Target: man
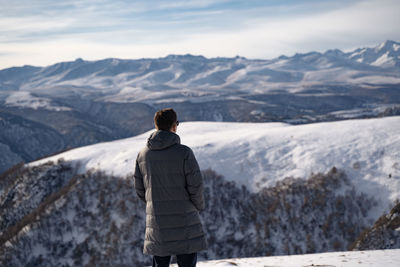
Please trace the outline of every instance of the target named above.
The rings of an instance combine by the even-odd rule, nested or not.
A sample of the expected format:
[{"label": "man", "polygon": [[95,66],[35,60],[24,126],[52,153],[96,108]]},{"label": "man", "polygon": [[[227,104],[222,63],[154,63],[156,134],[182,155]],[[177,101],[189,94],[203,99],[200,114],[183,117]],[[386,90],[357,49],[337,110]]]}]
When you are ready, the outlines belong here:
[{"label": "man", "polygon": [[136,192],[139,198],[146,203],[146,228],[143,254],[153,255],[153,266],[161,267],[169,266],[171,255],[176,255],[178,267],[195,267],[197,260],[197,252],[206,249],[206,241],[198,211],[204,210],[203,183],[198,164],[192,151],[189,147],[180,144],[180,138],[176,133],[178,124],[176,112],[172,109],[164,109],[155,113],[154,121],[156,129],[147,140],[147,146],[138,154],[134,176]]}]

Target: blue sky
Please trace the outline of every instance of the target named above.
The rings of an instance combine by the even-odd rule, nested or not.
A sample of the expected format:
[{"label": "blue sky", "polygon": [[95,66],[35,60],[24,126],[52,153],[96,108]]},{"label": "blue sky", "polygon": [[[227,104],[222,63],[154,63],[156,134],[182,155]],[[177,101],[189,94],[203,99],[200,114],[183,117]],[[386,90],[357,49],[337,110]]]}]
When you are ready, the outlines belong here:
[{"label": "blue sky", "polygon": [[87,60],[93,60],[111,57],[122,58],[162,57],[171,54],[184,54],[188,53],[210,57],[233,57],[237,55],[252,58],[269,59],[283,54],[292,55],[297,52],[322,51],[333,48],[348,50],[359,47],[374,46],[388,39],[400,41],[400,0],[333,1],[247,0],[243,1],[231,0],[168,0],[160,1],[94,0],[84,1],[24,0],[18,1],[0,0],[0,68],[25,65],[47,65],[62,61],[70,61],[80,57]]}]

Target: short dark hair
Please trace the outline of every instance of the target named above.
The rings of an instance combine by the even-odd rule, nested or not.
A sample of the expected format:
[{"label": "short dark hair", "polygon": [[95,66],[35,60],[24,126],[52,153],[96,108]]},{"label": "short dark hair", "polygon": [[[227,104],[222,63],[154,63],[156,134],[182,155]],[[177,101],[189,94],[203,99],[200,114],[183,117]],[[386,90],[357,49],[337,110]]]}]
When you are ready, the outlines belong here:
[{"label": "short dark hair", "polygon": [[177,122],[177,115],[175,111],[171,108],[166,108],[156,112],[154,118],[154,122],[157,129],[160,130],[170,131],[173,125],[173,124]]}]

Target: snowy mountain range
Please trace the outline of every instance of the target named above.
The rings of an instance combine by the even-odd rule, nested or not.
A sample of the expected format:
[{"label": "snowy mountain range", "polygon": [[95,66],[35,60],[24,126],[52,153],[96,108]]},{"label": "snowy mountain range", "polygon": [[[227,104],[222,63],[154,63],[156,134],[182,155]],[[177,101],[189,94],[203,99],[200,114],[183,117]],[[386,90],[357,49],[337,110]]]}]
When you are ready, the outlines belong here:
[{"label": "snowy mountain range", "polygon": [[[153,104],[191,101],[196,102],[209,102],[228,98],[250,102],[261,98],[251,99],[250,96],[262,96],[273,93],[293,93],[319,96],[326,94],[338,93],[341,87],[351,87],[366,86],[371,89],[379,89],[375,86],[400,84],[400,44],[393,41],[388,41],[376,47],[359,49],[346,53],[339,50],[329,50],[324,53],[314,52],[303,54],[297,54],[291,57],[283,56],[270,60],[253,60],[240,57],[232,58],[214,58],[208,59],[202,56],[182,55],[171,55],[164,58],[152,59],[124,60],[114,58],[96,61],[87,61],[80,59],[70,62],[64,62],[45,67],[28,66],[5,69],[0,72],[0,86],[5,106],[18,106],[63,111],[71,110],[70,105],[50,101],[54,98],[76,97],[105,102],[129,103],[136,102]],[[336,86],[336,89],[328,86]]]},{"label": "snowy mountain range", "polygon": [[373,48],[363,48],[348,52],[329,50],[323,53],[314,52],[284,56],[269,60],[248,59],[240,57],[232,58],[208,58],[190,55],[171,55],[163,58],[128,60],[112,58],[94,61],[77,60],[70,62],[63,62],[44,67],[24,66],[0,70],[0,172],[20,161],[28,162],[64,149],[127,137],[142,133],[152,128],[152,118],[155,111],[163,107],[172,107],[178,111],[181,121],[211,121],[258,122],[279,121],[294,124],[355,118],[388,116],[400,114],[400,92],[398,88],[400,81],[400,44],[392,40]]},{"label": "snowy mountain range", "polygon": [[[285,255],[348,250],[359,237],[363,230],[373,226],[380,216],[389,213],[388,225],[393,226],[398,222],[390,211],[400,197],[400,135],[400,116],[382,118],[350,120],[299,125],[276,123],[187,122],[179,125],[178,133],[183,143],[192,147],[203,173],[205,188],[206,210],[201,213],[210,249],[200,254],[201,260],[274,255]],[[150,264],[150,258],[143,256],[142,251],[145,218],[143,205],[135,195],[132,180],[133,168],[137,153],[145,144],[151,131],[134,137],[78,148],[11,169],[0,177],[0,262],[7,267],[24,263],[43,266],[66,265],[143,265]],[[398,248],[399,229],[387,227],[394,242],[384,248]]]}]

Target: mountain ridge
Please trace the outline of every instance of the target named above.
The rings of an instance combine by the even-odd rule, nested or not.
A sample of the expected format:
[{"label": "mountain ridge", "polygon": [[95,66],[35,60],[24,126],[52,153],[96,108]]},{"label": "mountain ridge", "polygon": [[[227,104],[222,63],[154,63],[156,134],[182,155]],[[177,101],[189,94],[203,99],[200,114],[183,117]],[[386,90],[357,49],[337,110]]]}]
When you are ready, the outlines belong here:
[{"label": "mountain ridge", "polygon": [[[62,62],[45,67],[14,67],[0,71],[0,118],[4,123],[4,132],[0,132],[0,173],[20,160],[29,161],[68,148],[86,145],[140,134],[152,128],[153,114],[164,107],[173,107],[180,115],[181,121],[276,122],[299,124],[355,118],[365,118],[400,115],[400,69],[389,62],[392,57],[400,53],[397,42],[389,41],[374,48],[360,49],[356,55],[337,50],[299,54],[290,57],[284,56],[269,60],[254,60],[241,57],[227,58],[209,58],[193,55],[169,55],[163,58],[130,60],[111,58],[93,61],[78,60],[67,62]],[[44,150],[36,143],[38,128],[46,128],[44,136],[51,136],[55,130],[61,147],[48,140],[50,147]],[[26,147],[33,148],[30,154],[24,152]],[[383,65],[372,64],[379,58]],[[24,121],[36,122],[26,127]],[[26,138],[18,138],[17,130]],[[17,116],[20,120],[9,120]]]},{"label": "mountain ridge", "polygon": [[317,51],[313,51],[301,53],[296,53],[292,56],[290,56],[283,54],[279,56],[272,58],[267,59],[255,58],[249,58],[238,55],[234,57],[206,57],[202,55],[197,55],[188,53],[186,54],[169,54],[163,57],[151,58],[153,57],[148,57],[132,59],[124,59],[111,57],[102,59],[92,60],[84,60],[83,58],[79,57],[74,60],[70,61],[63,61],[56,63],[44,66],[32,65],[14,66],[0,69],[0,71],[13,69],[18,68],[45,68],[65,63],[78,63],[93,62],[109,60],[127,61],[136,60],[145,60],[168,59],[186,59],[190,58],[206,60],[228,60],[235,59],[250,60],[271,61],[281,59],[286,59],[291,57],[299,56],[303,56],[314,53],[321,55],[333,54],[348,55],[352,55],[355,53],[366,50],[379,50],[384,48],[388,49],[390,48],[397,52],[400,48],[400,42],[392,40],[388,40],[373,47],[367,47],[357,48],[348,52],[344,52],[343,50],[335,48],[319,52]]}]

